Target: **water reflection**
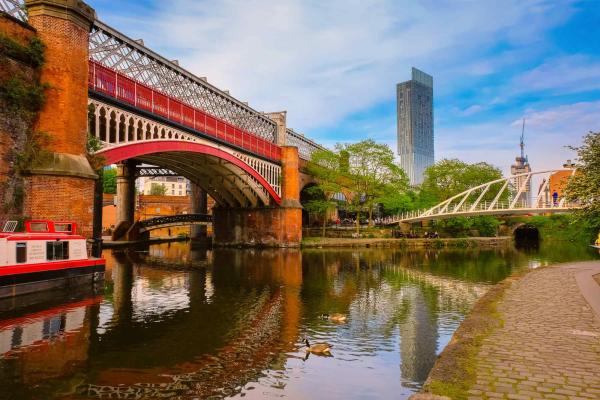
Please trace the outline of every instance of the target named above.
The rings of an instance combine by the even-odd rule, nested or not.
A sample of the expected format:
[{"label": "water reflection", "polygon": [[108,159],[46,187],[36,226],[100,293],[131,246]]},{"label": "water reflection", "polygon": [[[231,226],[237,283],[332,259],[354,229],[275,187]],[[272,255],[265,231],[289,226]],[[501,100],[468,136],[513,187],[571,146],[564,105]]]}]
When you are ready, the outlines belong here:
[{"label": "water reflection", "polygon": [[[558,249],[529,253],[509,249],[478,251],[313,250],[251,251],[230,250],[208,251],[189,247],[189,243],[172,243],[119,253],[107,252],[106,294],[76,301],[69,299],[40,311],[15,311],[0,316],[0,395],[1,399],[180,398],[231,397],[262,398],[272,396],[294,398],[340,397],[349,398],[405,398],[420,387],[439,353],[447,343],[458,324],[487,287],[520,268],[595,256],[584,249]],[[305,336],[312,342],[326,341],[333,344],[333,358],[307,357],[302,344]],[[344,324],[320,318],[321,313],[341,313],[348,316]]]}]

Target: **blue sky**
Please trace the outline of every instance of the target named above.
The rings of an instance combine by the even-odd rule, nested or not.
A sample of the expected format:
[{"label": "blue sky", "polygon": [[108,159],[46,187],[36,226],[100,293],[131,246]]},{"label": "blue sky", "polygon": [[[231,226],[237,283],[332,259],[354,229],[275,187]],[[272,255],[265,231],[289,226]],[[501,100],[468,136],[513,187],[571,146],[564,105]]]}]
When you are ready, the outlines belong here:
[{"label": "blue sky", "polygon": [[488,161],[507,171],[517,152],[522,117],[526,117],[526,149],[534,170],[558,167],[567,159],[575,155],[564,146],[579,144],[583,135],[590,130],[600,130],[600,1],[527,1],[523,0],[479,1],[313,0],[215,0],[129,1],[89,0],[101,20],[134,38],[143,38],[147,46],[168,58],[178,59],[181,65],[261,111],[288,111],[288,126],[326,145],[370,138],[396,146],[396,122],[395,97],[396,83],[409,79],[411,65],[434,75],[436,159],[456,157],[470,162]]}]

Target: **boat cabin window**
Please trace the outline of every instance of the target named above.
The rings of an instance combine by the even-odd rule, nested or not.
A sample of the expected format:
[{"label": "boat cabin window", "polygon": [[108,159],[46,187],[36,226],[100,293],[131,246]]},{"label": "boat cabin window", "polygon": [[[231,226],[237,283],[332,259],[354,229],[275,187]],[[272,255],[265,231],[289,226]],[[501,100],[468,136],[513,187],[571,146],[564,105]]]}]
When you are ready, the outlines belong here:
[{"label": "boat cabin window", "polygon": [[72,232],[72,224],[68,223],[55,223],[55,232]]},{"label": "boat cabin window", "polygon": [[46,222],[32,222],[29,224],[29,228],[31,232],[48,232],[48,223]]},{"label": "boat cabin window", "polygon": [[16,243],[16,262],[19,263],[26,263],[27,261],[27,244],[24,242],[20,242]]},{"label": "boat cabin window", "polygon": [[47,242],[47,261],[60,260],[65,260],[69,259],[69,241],[54,241],[52,242]]}]

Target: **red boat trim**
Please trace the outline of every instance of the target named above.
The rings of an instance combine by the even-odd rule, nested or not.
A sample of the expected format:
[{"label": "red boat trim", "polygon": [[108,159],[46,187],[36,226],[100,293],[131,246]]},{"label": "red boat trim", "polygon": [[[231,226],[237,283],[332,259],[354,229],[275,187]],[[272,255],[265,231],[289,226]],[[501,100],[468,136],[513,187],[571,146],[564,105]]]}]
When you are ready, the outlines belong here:
[{"label": "red boat trim", "polygon": [[81,236],[77,236],[61,234],[50,234],[46,233],[42,234],[38,234],[26,233],[19,232],[4,237],[9,241],[14,241],[31,240],[29,241],[38,240],[55,240],[59,239],[63,241],[74,240],[81,240],[86,238]]},{"label": "red boat trim", "polygon": [[106,264],[104,259],[87,259],[85,260],[73,260],[49,262],[34,264],[11,265],[0,267],[0,276],[18,275],[22,274],[31,273],[53,271],[67,269],[74,269],[102,265]]},{"label": "red boat trim", "polygon": [[25,316],[0,321],[0,329],[5,329],[9,327],[21,325],[25,323],[47,317],[53,316],[57,314],[70,311],[77,308],[84,307],[100,303],[104,298],[103,294],[77,302],[55,307],[45,310],[25,315]]}]

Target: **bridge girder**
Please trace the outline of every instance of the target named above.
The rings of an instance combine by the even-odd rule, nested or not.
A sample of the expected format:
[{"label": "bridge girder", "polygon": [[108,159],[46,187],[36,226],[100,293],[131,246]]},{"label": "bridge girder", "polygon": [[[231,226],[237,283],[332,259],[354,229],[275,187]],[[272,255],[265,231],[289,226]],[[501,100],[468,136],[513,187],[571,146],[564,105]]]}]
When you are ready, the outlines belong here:
[{"label": "bridge girder", "polygon": [[[245,172],[229,164],[221,162],[220,160],[199,154],[179,153],[157,153],[157,154],[140,158],[154,164],[172,167],[185,172],[185,176],[191,179],[197,179],[199,186],[207,190],[203,185],[207,183],[214,189],[208,192],[213,194],[215,190],[228,200],[228,206],[249,206],[256,207],[258,204],[258,196],[254,193],[244,193],[240,187],[236,184],[236,177],[246,176]],[[268,205],[268,198],[262,196],[261,200]],[[217,189],[220,187],[225,189],[225,191]]]}]

